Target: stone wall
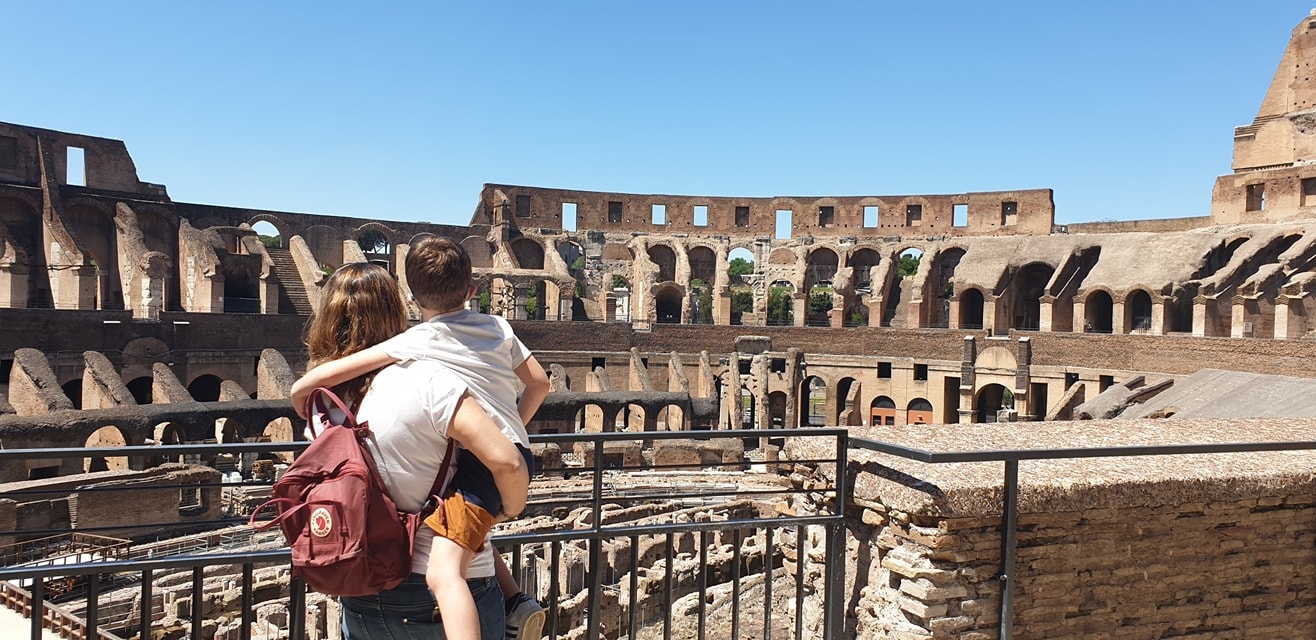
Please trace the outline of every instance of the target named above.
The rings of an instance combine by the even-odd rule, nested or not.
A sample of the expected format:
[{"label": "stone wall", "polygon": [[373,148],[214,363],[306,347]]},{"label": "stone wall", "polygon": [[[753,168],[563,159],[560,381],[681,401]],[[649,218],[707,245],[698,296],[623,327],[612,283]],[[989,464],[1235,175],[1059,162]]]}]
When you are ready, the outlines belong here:
[{"label": "stone wall", "polygon": [[[1014,631],[1018,638],[1130,637],[1135,638],[1306,638],[1316,632],[1316,453],[1282,452],[1033,461],[1021,461]],[[1001,491],[1004,463],[928,464],[852,449],[850,468],[854,483],[848,546],[847,601],[855,603],[849,622],[859,637],[984,639],[998,637],[1001,585]],[[1214,421],[1161,420],[1011,425],[1009,432],[963,425],[952,431],[911,426],[851,432],[934,451],[1214,442],[1312,440],[1316,420]],[[806,487],[813,480],[831,481],[835,471],[824,466],[796,477]],[[789,443],[785,454],[793,458],[817,457],[807,443]],[[800,505],[800,511],[817,510],[818,505]]]}]

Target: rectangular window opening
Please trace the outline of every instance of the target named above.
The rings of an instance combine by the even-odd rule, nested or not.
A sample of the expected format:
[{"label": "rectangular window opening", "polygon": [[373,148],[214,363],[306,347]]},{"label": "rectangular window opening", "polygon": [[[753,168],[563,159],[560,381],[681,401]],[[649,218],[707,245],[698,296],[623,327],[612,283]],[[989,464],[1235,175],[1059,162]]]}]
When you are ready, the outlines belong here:
[{"label": "rectangular window opening", "polygon": [[952,222],[954,227],[963,228],[968,226],[968,204],[957,204],[952,206]]},{"label": "rectangular window opening", "polygon": [[749,207],[745,206],[737,206],[735,209],[735,227],[749,227]]},{"label": "rectangular window opening", "polygon": [[928,381],[929,369],[927,364],[914,364],[914,379],[917,381]]},{"label": "rectangular window opening", "polygon": [[1018,209],[1017,202],[1010,201],[1006,201],[1001,203],[1001,226],[1012,226],[1016,224],[1017,220],[1017,211]]},{"label": "rectangular window opening", "polygon": [[666,204],[654,204],[651,209],[651,222],[655,225],[666,225]]},{"label": "rectangular window opening", "polygon": [[1079,383],[1079,374],[1075,373],[1065,373],[1065,389],[1066,391],[1075,384]]},{"label": "rectangular window opening", "polygon": [[786,373],[786,360],[783,358],[772,358],[770,365],[770,371],[773,373]]},{"label": "rectangular window opening", "polygon": [[738,359],[738,370],[740,374],[745,375],[751,375],[751,369],[752,361],[746,358]]},{"label": "rectangular window opening", "polygon": [[704,227],[708,225],[708,207],[705,205],[695,205],[693,208],[693,222],[694,226]]},{"label": "rectangular window opening", "polygon": [[7,170],[17,169],[17,138],[6,136],[0,136],[0,169]]},{"label": "rectangular window opening", "polygon": [[527,195],[517,195],[515,199],[515,217],[522,218],[531,217],[531,197]]},{"label": "rectangular window opening", "polygon": [[561,213],[563,230],[570,231],[576,231],[577,227],[577,217],[578,207],[576,203],[563,203]]},{"label": "rectangular window opening", "polygon": [[1108,375],[1102,375],[1099,379],[1099,388],[1101,392],[1106,391],[1109,387],[1114,385],[1115,381],[1114,376]]},{"label": "rectangular window opening", "polygon": [[10,378],[12,369],[13,361],[12,359],[2,359],[0,362],[0,384],[8,385],[10,382]]},{"label": "rectangular window opening", "polygon": [[1247,185],[1246,190],[1246,211],[1264,211],[1265,207],[1265,183]]},{"label": "rectangular window opening", "polygon": [[602,357],[593,357],[591,364],[591,371],[595,371],[606,367],[606,358]]},{"label": "rectangular window opening", "polygon": [[906,226],[921,226],[921,222],[923,210],[922,205],[916,204],[906,206]]},{"label": "rectangular window opening", "polygon": [[792,237],[793,215],[793,210],[776,210],[776,220],[775,239],[789,239]]},{"label": "rectangular window opening", "polygon": [[892,377],[892,364],[889,362],[878,362],[878,379],[888,379]]},{"label": "rectangular window opening", "polygon": [[66,184],[74,186],[86,186],[85,157],[85,152],[83,148],[69,146],[66,151],[67,159]]},{"label": "rectangular window opening", "polygon": [[863,228],[877,228],[879,225],[879,206],[863,206]]},{"label": "rectangular window opening", "polygon": [[623,220],[623,203],[619,201],[609,201],[608,206],[608,223],[621,223]]},{"label": "rectangular window opening", "polygon": [[835,226],[835,214],[834,207],[830,206],[819,207],[818,216],[818,226],[825,228]]},{"label": "rectangular window opening", "polygon": [[[1316,206],[1316,178],[1303,178],[1301,182],[1302,195],[1301,196],[1301,206]],[[0,155],[0,166],[3,166],[3,157]]]}]

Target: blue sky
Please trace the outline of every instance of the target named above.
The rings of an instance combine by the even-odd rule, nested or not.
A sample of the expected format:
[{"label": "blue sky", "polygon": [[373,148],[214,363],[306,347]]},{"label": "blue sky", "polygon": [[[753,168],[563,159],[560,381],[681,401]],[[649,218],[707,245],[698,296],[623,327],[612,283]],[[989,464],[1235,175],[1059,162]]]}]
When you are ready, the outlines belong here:
[{"label": "blue sky", "polygon": [[1233,127],[1251,123],[1292,30],[1316,1],[900,2],[451,2],[380,3],[296,2],[44,2],[6,2],[6,89],[0,97],[0,120],[125,140],[144,181],[164,183],[176,201],[465,225],[486,182],[617,192],[720,196],[936,194],[1053,187],[1059,223],[1208,215],[1213,180],[1230,171]]}]

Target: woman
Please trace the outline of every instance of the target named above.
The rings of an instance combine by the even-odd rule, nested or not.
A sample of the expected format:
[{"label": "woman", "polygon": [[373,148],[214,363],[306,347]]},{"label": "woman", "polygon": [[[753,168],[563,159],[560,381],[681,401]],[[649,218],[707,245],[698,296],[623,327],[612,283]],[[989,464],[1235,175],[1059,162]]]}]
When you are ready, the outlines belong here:
[{"label": "woman", "polygon": [[[371,426],[371,437],[367,442],[383,481],[399,510],[420,511],[452,440],[464,446],[495,473],[525,474],[523,458],[453,374],[437,362],[414,361],[388,367],[339,385],[335,390],[348,404],[358,406],[357,418]],[[392,275],[378,265],[355,263],[342,266],[325,281],[316,313],[309,324],[306,341],[312,365],[342,357],[378,343],[406,329],[408,321],[400,290]],[[373,596],[341,598],[345,639],[412,637],[446,638],[442,624],[434,618],[435,602],[423,575],[429,555],[434,532],[422,526],[417,534],[411,574],[401,585]],[[502,640],[504,632],[504,599],[495,577],[495,557],[490,544],[468,565],[467,581],[479,615],[481,640]],[[509,508],[517,512],[524,506],[525,495],[510,496]]]}]

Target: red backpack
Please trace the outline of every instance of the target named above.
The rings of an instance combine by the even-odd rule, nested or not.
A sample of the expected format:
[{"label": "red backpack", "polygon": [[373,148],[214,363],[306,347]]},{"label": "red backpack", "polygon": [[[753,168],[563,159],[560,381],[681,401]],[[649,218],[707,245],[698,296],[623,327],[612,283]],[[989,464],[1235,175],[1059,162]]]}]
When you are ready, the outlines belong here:
[{"label": "red backpack", "polygon": [[[278,524],[290,548],[293,572],[315,590],[330,596],[369,596],[397,585],[410,573],[415,533],[437,499],[431,499],[421,513],[399,512],[388,493],[364,440],[370,433],[367,423],[358,424],[354,414],[331,390],[321,387],[311,393],[313,412],[309,425],[313,433],[317,423],[322,430],[273,486],[273,497],[253,511],[248,524],[261,531]],[[449,446],[430,496],[439,494],[451,462],[453,446]],[[340,425],[332,422],[322,401],[327,399],[346,416]],[[256,515],[268,507],[277,507],[277,517],[257,524]]]}]

